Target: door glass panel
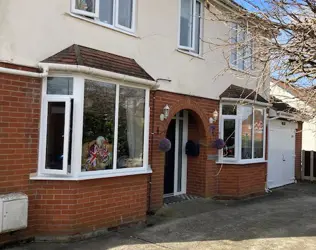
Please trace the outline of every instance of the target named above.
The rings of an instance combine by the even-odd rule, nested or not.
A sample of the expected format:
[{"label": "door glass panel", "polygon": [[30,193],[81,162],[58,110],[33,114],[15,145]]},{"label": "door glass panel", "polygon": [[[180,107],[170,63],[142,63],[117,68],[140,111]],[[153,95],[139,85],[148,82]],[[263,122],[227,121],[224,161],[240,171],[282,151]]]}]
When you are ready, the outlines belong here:
[{"label": "door glass panel", "polygon": [[263,158],[263,154],[264,150],[263,146],[264,136],[264,110],[262,109],[255,109],[254,112],[254,154],[254,158]]},{"label": "door glass panel", "polygon": [[47,94],[56,95],[72,95],[73,93],[73,78],[67,77],[48,77],[47,80]]},{"label": "door glass panel", "polygon": [[237,106],[235,105],[223,105],[222,108],[222,115],[236,115],[237,113]]},{"label": "door glass panel", "polygon": [[45,167],[46,169],[61,170],[63,169],[63,162],[64,140],[64,135],[65,113],[65,102],[48,102],[47,125],[46,153],[46,160]]},{"label": "door glass panel", "polygon": [[242,144],[241,153],[242,159],[252,159],[252,132],[253,120],[252,107],[243,107],[242,110]]},{"label": "door glass panel", "polygon": [[310,151],[305,151],[305,157],[304,155],[305,159],[304,174],[306,177],[310,177],[311,173],[311,168],[310,164],[311,162],[310,158],[311,160],[311,155]]},{"label": "door glass panel", "polygon": [[177,192],[181,192],[182,186],[182,167],[183,146],[183,120],[179,120],[179,134],[178,139],[179,137],[178,144],[178,179],[177,188]]},{"label": "door glass panel", "polygon": [[223,151],[223,157],[228,158],[234,158],[235,156],[235,121],[234,119],[228,120],[230,119],[226,119],[225,121],[224,119],[224,141],[226,146]]}]

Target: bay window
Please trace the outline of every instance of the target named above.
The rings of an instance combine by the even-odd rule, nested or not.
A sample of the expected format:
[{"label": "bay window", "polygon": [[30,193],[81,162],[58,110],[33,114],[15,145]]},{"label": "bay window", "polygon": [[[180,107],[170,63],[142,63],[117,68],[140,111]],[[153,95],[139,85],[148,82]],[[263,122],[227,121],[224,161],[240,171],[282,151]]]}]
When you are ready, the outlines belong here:
[{"label": "bay window", "polygon": [[134,32],[135,27],[134,23],[135,19],[135,12],[136,0],[72,0],[72,6],[71,11],[75,14],[90,18],[105,25],[106,26],[119,29],[125,31],[130,32]]},{"label": "bay window", "polygon": [[115,82],[106,82],[80,77],[61,77],[49,77],[43,82],[40,139],[38,176],[64,176],[76,178],[94,176],[124,175],[124,173],[137,173],[148,171],[148,137],[149,115],[149,89],[122,85]]},{"label": "bay window", "polygon": [[201,29],[201,25],[203,6],[202,2],[199,0],[181,0],[180,5],[180,17],[179,40],[179,48],[197,54],[201,53],[200,52]]},{"label": "bay window", "polygon": [[248,105],[237,105],[229,103],[221,104],[220,132],[221,136],[225,143],[224,149],[220,151],[220,159],[221,161],[246,163],[263,161],[265,153],[265,111],[264,107]]}]

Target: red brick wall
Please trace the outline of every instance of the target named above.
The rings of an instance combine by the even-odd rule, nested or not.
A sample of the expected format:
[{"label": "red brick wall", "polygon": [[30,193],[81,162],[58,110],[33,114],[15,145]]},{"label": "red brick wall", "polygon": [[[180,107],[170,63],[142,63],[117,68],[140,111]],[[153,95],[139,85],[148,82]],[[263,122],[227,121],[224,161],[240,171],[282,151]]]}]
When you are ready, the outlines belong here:
[{"label": "red brick wall", "polygon": [[[29,179],[29,174],[36,171],[37,162],[38,132],[40,113],[40,101],[41,81],[40,79],[17,76],[6,74],[0,74],[0,164],[1,168],[0,173],[0,193],[4,194],[12,192],[23,192],[27,194],[30,200],[29,213],[29,225],[28,230],[23,230],[12,236],[5,234],[0,235],[0,242],[19,239],[20,237],[33,236],[36,227],[35,223],[36,219],[36,215],[33,210],[35,205],[34,201],[36,194],[31,187]],[[8,65],[1,64],[2,68]]]},{"label": "red brick wall", "polygon": [[302,122],[298,122],[298,127],[296,130],[295,147],[295,178],[299,180],[301,179],[301,170],[302,146],[302,134],[303,124]]},{"label": "red brick wall", "polygon": [[52,236],[61,235],[73,235],[105,228],[109,228],[137,221],[141,221],[145,220],[147,208],[146,204],[147,192],[147,175],[139,175],[137,176],[131,176],[90,180],[76,182],[64,181],[34,181],[34,186],[36,197],[35,213],[37,217],[36,235]]},{"label": "red brick wall", "polygon": [[223,165],[221,172],[216,180],[217,184],[216,196],[222,197],[235,198],[241,198],[253,195],[264,193],[265,190],[266,176],[267,167],[266,169],[266,163],[257,163],[259,164],[239,165]]},{"label": "red brick wall", "polygon": [[[79,233],[126,224],[130,222],[144,220],[146,215],[146,207],[148,175],[131,176],[81,181],[33,181],[29,180],[29,174],[37,171],[39,125],[40,113],[40,107],[41,79],[5,74],[0,74],[0,183],[0,194],[6,194],[12,192],[25,192],[29,198],[29,207],[28,228],[12,234],[0,234],[0,243],[19,240],[30,237],[39,236],[73,235]],[[5,64],[1,63],[0,67],[5,67],[33,71],[37,70],[25,67]]]},{"label": "red brick wall", "polygon": [[[206,155],[206,147],[201,146],[200,151],[200,155],[196,157],[190,156],[187,157],[187,193],[191,195],[205,196],[205,185],[204,181],[205,177],[205,167],[201,167],[205,164],[204,156]],[[203,133],[198,129],[199,125],[199,119],[191,115],[190,114],[188,124],[188,140],[191,140],[195,142],[199,142],[202,137],[203,139]]]}]

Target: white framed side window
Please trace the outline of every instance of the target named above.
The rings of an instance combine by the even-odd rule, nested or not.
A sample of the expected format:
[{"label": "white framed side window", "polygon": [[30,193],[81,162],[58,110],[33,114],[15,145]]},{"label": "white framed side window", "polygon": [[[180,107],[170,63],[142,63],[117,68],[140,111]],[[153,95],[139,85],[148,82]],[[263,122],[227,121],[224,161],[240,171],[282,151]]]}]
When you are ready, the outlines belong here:
[{"label": "white framed side window", "polygon": [[230,63],[232,67],[238,70],[245,71],[249,71],[254,69],[253,51],[253,47],[254,47],[252,34],[249,32],[247,28],[240,25],[236,23],[232,23],[231,26],[230,38],[231,44]]},{"label": "white framed side window", "polygon": [[220,151],[220,160],[224,162],[248,163],[257,162],[261,162],[265,160],[266,128],[266,111],[265,107],[250,105],[238,105],[230,103],[221,104],[220,134],[225,143],[224,149]]},{"label": "white framed side window", "polygon": [[38,175],[45,175],[81,177],[113,176],[117,174],[123,174],[144,171],[148,169],[149,109],[149,89],[131,85],[122,84],[118,82],[108,82],[80,76],[51,76],[43,81],[39,152]]},{"label": "white framed side window", "polygon": [[178,45],[179,49],[196,54],[200,54],[201,46],[202,27],[203,13],[204,15],[203,8],[203,4],[201,0],[179,0],[180,4],[179,28],[179,32]]},{"label": "white framed side window", "polygon": [[135,20],[136,4],[136,0],[71,0],[71,12],[78,15],[85,17],[92,18],[96,22],[104,25],[110,28],[122,30],[129,33],[135,33]]}]

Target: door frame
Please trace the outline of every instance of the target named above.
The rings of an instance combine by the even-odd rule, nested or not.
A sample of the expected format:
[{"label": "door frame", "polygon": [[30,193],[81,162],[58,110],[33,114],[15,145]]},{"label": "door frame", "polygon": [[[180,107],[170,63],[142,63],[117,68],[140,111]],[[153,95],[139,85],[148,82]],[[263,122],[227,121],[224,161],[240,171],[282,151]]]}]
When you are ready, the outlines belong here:
[{"label": "door frame", "polygon": [[[185,147],[188,140],[188,111],[184,110],[183,111],[183,117],[180,117],[180,112],[177,113],[176,116],[175,147],[175,161],[174,182],[174,190],[173,194],[176,195],[185,194],[187,189],[187,156],[185,152]],[[178,186],[178,182],[179,162],[179,150],[182,150],[182,163],[181,184],[181,190],[177,192]],[[181,148],[179,148],[179,134],[180,120],[184,121],[183,122],[182,143]]]},{"label": "door frame", "polygon": [[[183,111],[183,117],[180,117],[180,111],[172,118],[176,120],[175,129],[175,145],[174,166],[174,174],[173,191],[172,193],[164,194],[163,196],[164,198],[178,195],[185,194],[187,190],[187,156],[185,152],[185,147],[188,140],[188,111],[184,110]],[[179,150],[181,150],[182,148],[182,163],[181,184],[181,189],[179,192],[177,191],[178,185],[178,177],[179,165],[178,167],[179,159]],[[179,148],[179,136],[180,120],[184,121],[183,122],[182,143],[181,148]]]}]

